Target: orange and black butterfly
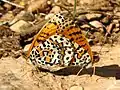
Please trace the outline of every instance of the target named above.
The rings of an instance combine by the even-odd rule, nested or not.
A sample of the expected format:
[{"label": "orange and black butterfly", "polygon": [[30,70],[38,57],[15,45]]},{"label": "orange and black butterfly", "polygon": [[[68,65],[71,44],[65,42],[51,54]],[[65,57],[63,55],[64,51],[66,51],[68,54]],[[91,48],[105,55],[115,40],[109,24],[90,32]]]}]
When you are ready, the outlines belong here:
[{"label": "orange and black butterfly", "polygon": [[38,33],[35,37],[28,52],[28,56],[33,64],[40,67],[41,66],[51,66],[55,65],[62,66],[80,66],[86,68],[92,65],[93,63],[93,58],[92,54],[91,49],[85,37],[79,27],[78,28],[72,20],[65,19],[61,14],[56,14],[50,19],[48,23],[46,23],[43,27]]}]

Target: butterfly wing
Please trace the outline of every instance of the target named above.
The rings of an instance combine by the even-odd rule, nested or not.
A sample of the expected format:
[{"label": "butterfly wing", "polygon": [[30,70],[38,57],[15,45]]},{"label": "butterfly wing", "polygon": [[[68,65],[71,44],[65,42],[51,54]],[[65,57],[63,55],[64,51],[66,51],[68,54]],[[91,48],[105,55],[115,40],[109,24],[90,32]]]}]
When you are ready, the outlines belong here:
[{"label": "butterfly wing", "polygon": [[56,33],[57,27],[57,26],[52,23],[50,24],[48,24],[43,27],[43,29],[41,29],[35,37],[34,40],[33,40],[31,45],[28,51],[28,56],[26,57],[29,57],[31,51],[34,47],[38,46],[40,42],[43,42],[47,39],[52,35]]},{"label": "butterfly wing", "polygon": [[56,32],[56,30],[57,32],[60,24],[62,24],[60,23],[64,21],[64,17],[59,14],[57,14],[53,16],[48,22],[48,23],[45,24],[35,37],[34,40],[33,40],[31,45],[28,51],[28,53],[27,57],[31,56],[30,55],[31,50],[36,46],[40,45],[38,44],[42,42],[43,42],[51,36],[55,34]]},{"label": "butterfly wing", "polygon": [[76,27],[71,21],[65,20],[62,16],[58,15],[56,15],[51,21],[44,26],[36,36],[32,43],[30,48],[28,52],[28,56],[32,62],[33,64],[37,64],[37,66],[41,65],[50,66],[54,65],[67,66],[73,65],[76,66],[76,65],[80,66],[85,67],[92,63],[93,63],[93,58],[91,50],[89,45],[85,37],[81,31],[80,28]]},{"label": "butterfly wing", "polygon": [[72,26],[68,28],[63,31],[62,34],[71,41],[73,45],[72,45],[74,49],[74,57],[71,61],[72,64],[74,65],[87,66],[87,64],[92,63],[93,63],[93,56],[91,50],[91,49],[87,40],[86,39],[86,38],[81,31],[80,28],[79,28],[75,26]]},{"label": "butterfly wing", "polygon": [[[39,46],[34,47],[30,53],[30,59],[33,64],[38,67],[39,67],[50,70],[49,68],[51,67],[49,66],[69,66],[69,64],[71,60],[73,57],[73,48],[71,47],[72,45],[70,41],[68,41],[70,40],[66,38],[61,35],[58,35],[56,34],[51,36],[42,43],[39,44]],[[51,68],[51,69],[53,72],[53,68]]]}]

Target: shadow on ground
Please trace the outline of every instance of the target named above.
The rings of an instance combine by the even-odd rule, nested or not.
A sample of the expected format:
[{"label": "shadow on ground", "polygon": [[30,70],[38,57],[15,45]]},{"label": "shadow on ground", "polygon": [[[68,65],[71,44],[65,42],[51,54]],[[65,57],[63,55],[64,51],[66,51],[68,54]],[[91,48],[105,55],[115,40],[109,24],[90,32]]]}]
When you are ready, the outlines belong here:
[{"label": "shadow on ground", "polygon": [[[116,64],[112,65],[99,67],[96,67],[95,70],[95,75],[103,77],[116,77],[116,79],[120,79],[120,67]],[[57,75],[61,75],[65,76],[70,75],[76,75],[79,71],[81,68],[79,67],[66,67],[68,68],[64,68],[54,72],[50,72]],[[93,73],[93,68],[88,68],[90,69],[86,69],[82,70],[80,74],[78,75],[82,75],[87,74],[92,75]],[[47,72],[49,72],[48,70]]]}]

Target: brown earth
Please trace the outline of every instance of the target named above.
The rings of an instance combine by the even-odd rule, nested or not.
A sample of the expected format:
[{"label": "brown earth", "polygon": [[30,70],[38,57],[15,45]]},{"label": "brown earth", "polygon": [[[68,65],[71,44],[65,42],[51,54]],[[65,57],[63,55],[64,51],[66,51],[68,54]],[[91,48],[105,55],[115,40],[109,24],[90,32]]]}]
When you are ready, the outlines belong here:
[{"label": "brown earth", "polygon": [[[76,16],[78,16],[83,13],[83,15],[88,14],[87,20],[86,22],[88,23],[84,23],[82,24],[87,24],[93,20],[94,22],[94,20],[98,22],[93,24],[94,28],[92,27],[87,27],[87,29],[90,29],[88,33],[89,38],[93,41],[92,51],[100,52],[99,56],[100,58],[99,62],[96,63],[95,75],[91,75],[93,74],[93,68],[90,68],[86,70],[83,70],[78,76],[76,75],[80,69],[80,67],[71,67],[59,70],[60,71],[52,72],[53,73],[43,71],[39,72],[36,71],[35,67],[30,64],[23,56],[23,52],[24,52],[23,48],[29,43],[26,42],[30,43],[33,37],[37,32],[40,29],[41,25],[40,25],[43,19],[40,17],[46,16],[50,13],[57,13],[60,11],[71,10],[71,13],[73,10],[74,0],[52,0],[57,2],[58,3],[57,7],[53,4],[48,4],[49,0],[9,0],[12,2],[19,4],[27,4],[27,7],[23,8],[17,8],[10,4],[6,3],[4,3],[0,1],[0,90],[120,90],[120,38],[118,38],[120,33],[120,8],[119,10],[120,1],[118,0],[77,0],[77,7]],[[29,35],[25,35],[20,33],[16,35],[17,30],[15,26],[15,32],[11,31],[10,27],[13,23],[13,25],[18,22],[13,19],[20,21],[18,20],[22,20],[27,23],[30,21],[33,24],[29,24],[34,26],[36,25],[37,28],[33,27],[31,29],[29,25],[27,26],[29,27],[26,31],[30,30],[29,33],[33,31],[33,36],[32,33],[30,38]],[[39,15],[35,18],[34,19],[34,14],[29,14],[25,11],[33,12],[34,13],[37,11],[38,14],[44,12],[43,15],[39,16]],[[103,42],[105,38],[105,34],[110,34],[107,38],[106,43],[108,43],[100,47],[99,45],[103,44]],[[98,23],[101,27],[102,25],[102,30],[97,28],[95,30],[95,27],[99,26]],[[21,14],[19,13],[23,10],[26,14]],[[107,31],[103,32],[103,25],[106,30]],[[84,18],[81,18],[81,25],[82,23],[82,19],[84,22]],[[95,16],[94,16],[96,13],[101,15]],[[113,24],[113,28],[109,26]],[[41,1],[45,1],[47,3],[45,3]],[[35,2],[36,6],[33,6]],[[64,4],[65,8],[60,8],[63,7]],[[7,25],[8,22],[11,25]],[[38,2],[40,3],[36,3],[36,1]],[[17,29],[21,30],[20,28]],[[21,34],[22,38],[20,36]],[[23,45],[20,44],[22,43]]]},{"label": "brown earth", "polygon": [[[0,90],[83,90],[84,87],[84,90],[120,90],[120,65],[120,45],[118,44],[117,44],[113,46],[112,47],[108,45],[104,46],[103,47],[101,51],[100,60],[95,66],[96,66],[96,73],[91,78],[90,74],[92,74],[91,69],[92,71],[92,68],[87,70],[86,72],[85,70],[81,73],[82,74],[78,76],[75,74],[79,71],[79,67],[66,69],[67,70],[62,70],[56,73],[43,72],[39,72],[33,71],[35,69],[31,68],[31,65],[26,63],[26,58],[25,60],[22,56],[17,59],[15,59],[11,57],[1,58],[0,61]],[[94,50],[100,50],[101,46],[95,46],[91,48]],[[78,89],[75,89],[76,88]]]}]

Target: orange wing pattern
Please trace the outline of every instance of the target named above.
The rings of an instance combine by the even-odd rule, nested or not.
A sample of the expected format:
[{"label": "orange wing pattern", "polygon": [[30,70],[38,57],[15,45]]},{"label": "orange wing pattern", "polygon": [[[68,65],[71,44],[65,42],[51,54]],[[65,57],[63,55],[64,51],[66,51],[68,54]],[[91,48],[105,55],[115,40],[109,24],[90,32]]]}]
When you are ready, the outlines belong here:
[{"label": "orange wing pattern", "polygon": [[31,45],[28,51],[28,53],[27,57],[31,56],[30,55],[31,50],[35,47],[39,45],[39,43],[44,41],[50,37],[51,36],[55,34],[57,29],[57,26],[55,25],[56,24],[50,23],[46,25],[38,32],[39,33],[35,36],[34,40],[33,40]]},{"label": "orange wing pattern", "polygon": [[71,27],[63,31],[62,33],[64,36],[72,41],[76,42],[78,44],[82,47],[90,54],[91,60],[93,60],[93,58],[90,46],[87,40],[86,39],[86,38],[81,31],[80,28],[76,27],[72,26],[74,27],[71,26]]},{"label": "orange wing pattern", "polygon": [[59,14],[55,15],[43,26],[43,27],[38,33],[35,37],[28,51],[28,53],[27,57],[31,56],[30,55],[30,53],[33,48],[33,47],[38,46],[40,42],[43,42],[48,38],[53,35],[57,32],[59,32],[60,29],[58,29],[63,27],[62,23],[63,25],[64,21],[64,17]]}]

